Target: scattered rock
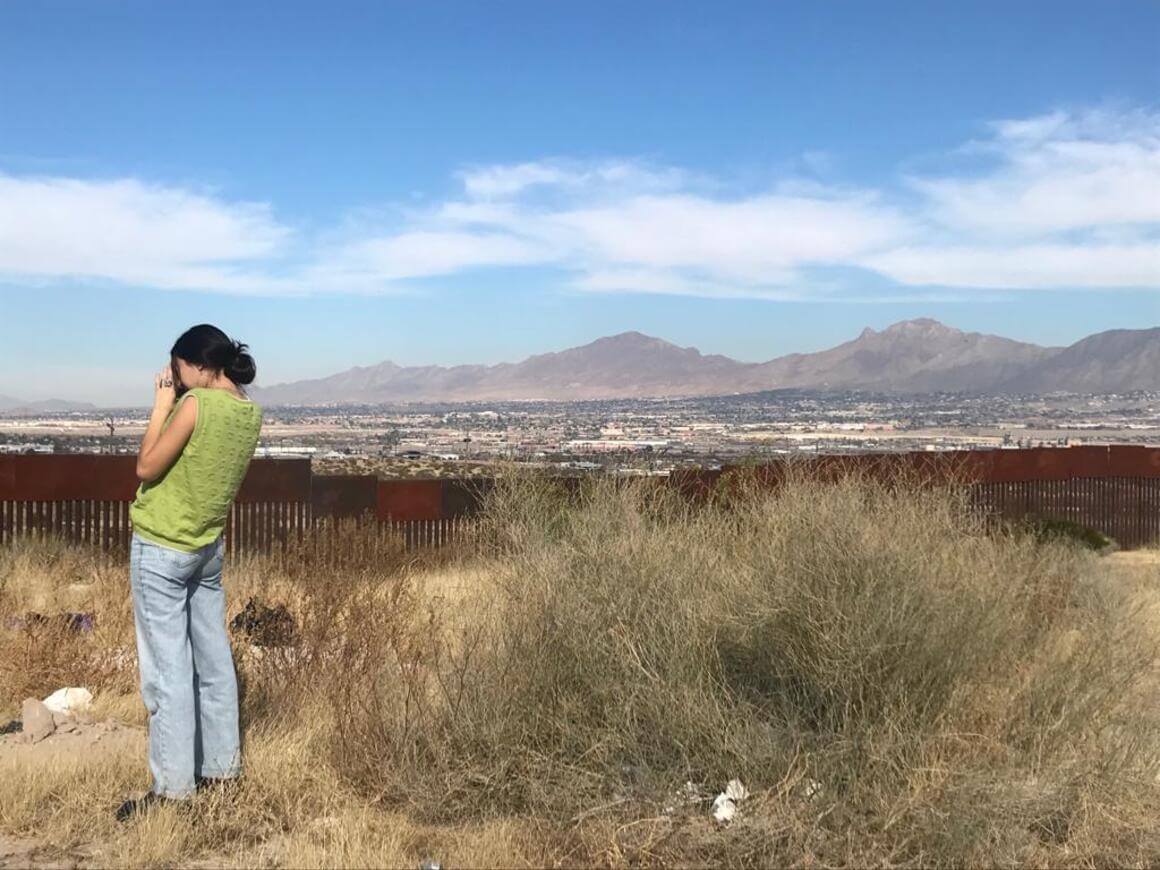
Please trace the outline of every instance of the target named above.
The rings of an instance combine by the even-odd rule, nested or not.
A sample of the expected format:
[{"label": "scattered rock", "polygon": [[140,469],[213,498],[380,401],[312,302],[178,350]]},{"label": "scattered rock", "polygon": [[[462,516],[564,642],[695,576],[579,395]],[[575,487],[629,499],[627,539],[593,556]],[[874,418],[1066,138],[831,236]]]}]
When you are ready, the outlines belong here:
[{"label": "scattered rock", "polygon": [[55,729],[52,712],[40,700],[33,698],[23,700],[22,709],[22,717],[24,740],[29,743],[36,743],[50,736]]},{"label": "scattered rock", "polygon": [[[73,730],[63,733],[57,733],[33,743],[20,734],[0,737],[0,770],[5,770],[14,762],[24,765],[55,767],[73,760],[84,763],[92,761],[94,752],[104,756],[108,754],[122,754],[135,759],[143,758],[147,750],[148,737],[146,728],[115,723],[116,732],[97,731],[95,723],[82,720],[73,720]],[[0,868],[7,866],[0,859]],[[99,741],[95,740],[98,735],[103,738]]]},{"label": "scattered rock", "polygon": [[73,718],[67,714],[53,712],[52,716],[56,732],[61,733],[67,733],[76,730],[77,724]]}]

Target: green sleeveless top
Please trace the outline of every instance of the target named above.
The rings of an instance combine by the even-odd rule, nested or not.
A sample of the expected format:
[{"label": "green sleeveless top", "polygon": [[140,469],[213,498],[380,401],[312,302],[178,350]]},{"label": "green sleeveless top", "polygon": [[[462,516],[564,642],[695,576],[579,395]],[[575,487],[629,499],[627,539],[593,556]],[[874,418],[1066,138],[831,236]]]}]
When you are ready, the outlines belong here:
[{"label": "green sleeveless top", "polygon": [[192,552],[215,541],[223,531],[230,508],[243,479],[256,446],[262,422],[262,410],[254,402],[240,399],[222,388],[191,388],[175,405],[166,419],[163,431],[187,395],[196,395],[198,408],[195,427],[185,447],[167,471],[151,482],[141,482],[128,514],[134,531],[144,538],[167,547]]}]

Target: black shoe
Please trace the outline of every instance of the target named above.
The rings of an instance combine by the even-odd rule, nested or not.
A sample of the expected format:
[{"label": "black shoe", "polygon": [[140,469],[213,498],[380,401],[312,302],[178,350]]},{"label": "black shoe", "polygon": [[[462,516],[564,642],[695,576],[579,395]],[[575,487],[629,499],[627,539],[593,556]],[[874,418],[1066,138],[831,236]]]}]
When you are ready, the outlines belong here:
[{"label": "black shoe", "polygon": [[210,792],[217,793],[229,789],[235,788],[240,780],[240,776],[225,777],[201,777],[199,776],[195,778],[195,785],[197,793]]},{"label": "black shoe", "polygon": [[118,822],[126,822],[136,815],[145,813],[153,805],[183,805],[185,801],[164,797],[150,791],[140,798],[125,800],[115,812],[115,817]]}]

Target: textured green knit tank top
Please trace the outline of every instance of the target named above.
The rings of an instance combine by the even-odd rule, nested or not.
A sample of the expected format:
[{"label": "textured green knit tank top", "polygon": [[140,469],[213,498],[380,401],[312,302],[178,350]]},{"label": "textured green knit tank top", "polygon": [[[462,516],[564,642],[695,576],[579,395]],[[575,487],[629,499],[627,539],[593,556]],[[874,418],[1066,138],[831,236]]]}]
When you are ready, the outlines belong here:
[{"label": "textured green knit tank top", "polygon": [[226,390],[215,388],[191,388],[175,405],[162,427],[167,426],[179,406],[190,395],[196,396],[198,409],[195,427],[185,447],[167,471],[156,480],[140,484],[129,512],[134,531],[142,537],[167,547],[191,552],[215,541],[224,529],[228,513],[246,472],[257,443],[262,421],[262,410],[254,402],[238,398]]}]

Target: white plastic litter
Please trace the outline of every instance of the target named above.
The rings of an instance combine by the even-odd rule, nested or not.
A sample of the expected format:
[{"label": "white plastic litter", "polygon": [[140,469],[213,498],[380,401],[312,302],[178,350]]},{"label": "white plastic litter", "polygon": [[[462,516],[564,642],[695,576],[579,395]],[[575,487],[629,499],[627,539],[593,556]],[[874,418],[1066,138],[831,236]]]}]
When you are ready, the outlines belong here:
[{"label": "white plastic litter", "polygon": [[91,704],[93,696],[88,689],[77,687],[67,687],[59,689],[43,699],[43,703],[51,712],[66,715],[71,715],[88,709]]},{"label": "white plastic litter", "polygon": [[724,793],[720,793],[714,800],[713,805],[713,814],[716,821],[723,824],[732,821],[736,813],[736,806],[735,802],[726,797]]},{"label": "white plastic litter", "polygon": [[674,791],[671,797],[671,802],[664,806],[662,811],[666,815],[671,815],[676,812],[678,807],[684,805],[691,805],[707,801],[708,797],[699,786],[691,781],[687,781],[682,787]]},{"label": "white plastic litter", "polygon": [[725,824],[733,820],[737,812],[737,804],[749,797],[749,792],[739,779],[733,779],[727,785],[725,791],[717,795],[713,802],[712,811],[715,819],[720,823]]},{"label": "white plastic litter", "polygon": [[816,780],[809,780],[804,791],[806,797],[811,799],[821,793],[822,789],[822,783]]},{"label": "white plastic litter", "polygon": [[727,797],[735,802],[739,802],[749,797],[749,792],[739,779],[733,779],[728,783],[724,793]]},{"label": "white plastic litter", "polygon": [[703,791],[701,787],[691,781],[686,781],[682,788],[674,796],[683,803],[692,804],[708,800],[708,796]]}]

